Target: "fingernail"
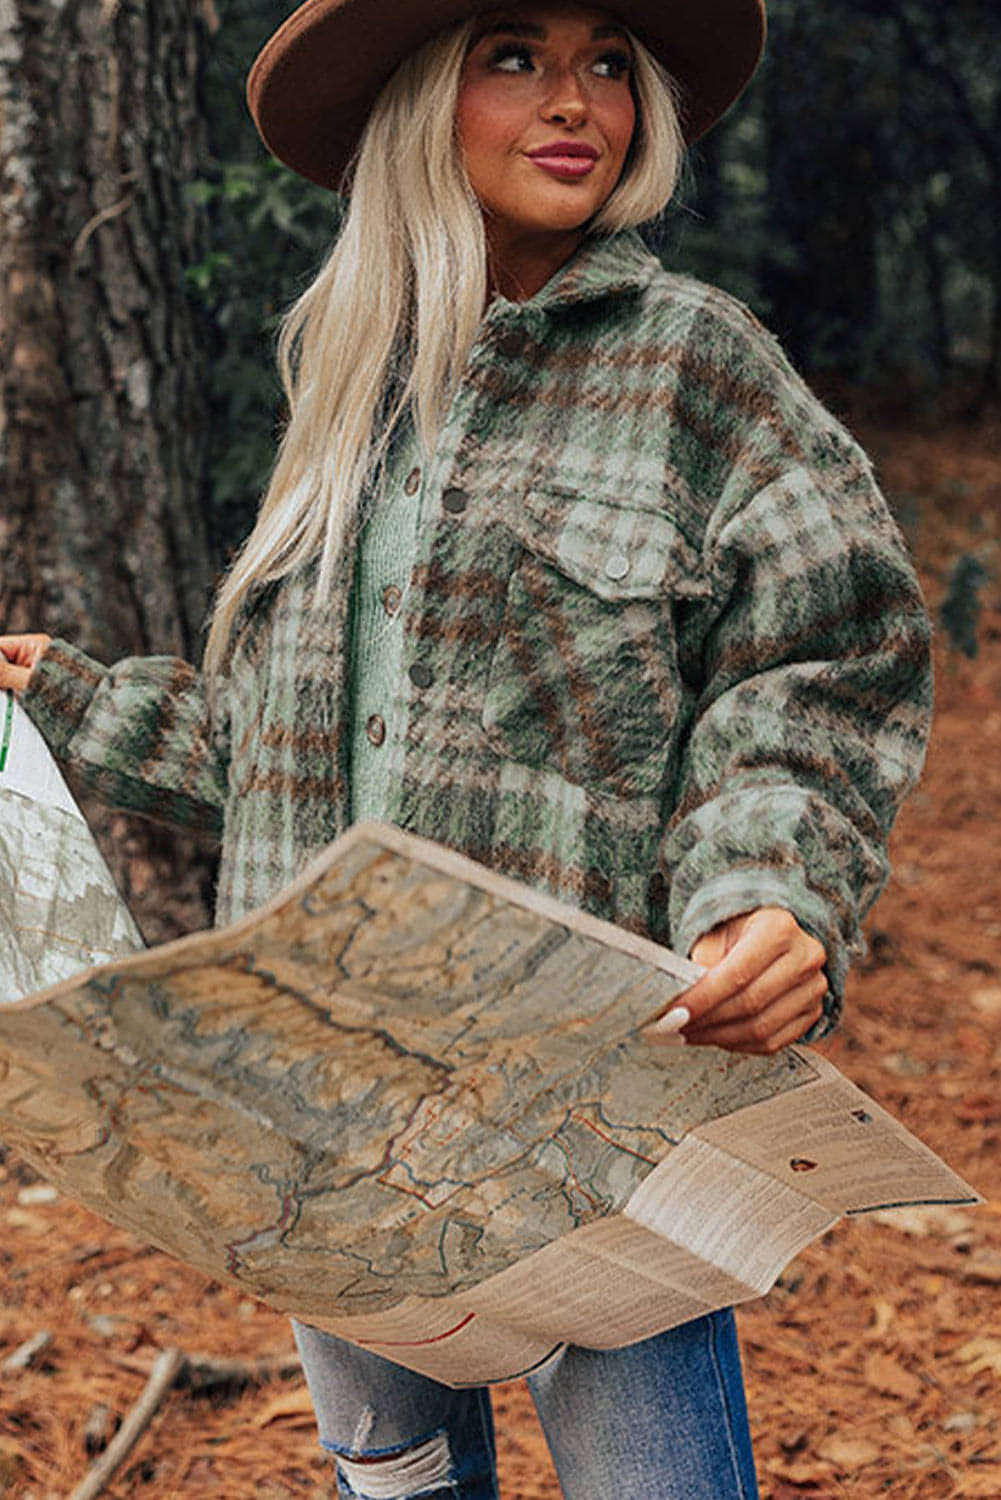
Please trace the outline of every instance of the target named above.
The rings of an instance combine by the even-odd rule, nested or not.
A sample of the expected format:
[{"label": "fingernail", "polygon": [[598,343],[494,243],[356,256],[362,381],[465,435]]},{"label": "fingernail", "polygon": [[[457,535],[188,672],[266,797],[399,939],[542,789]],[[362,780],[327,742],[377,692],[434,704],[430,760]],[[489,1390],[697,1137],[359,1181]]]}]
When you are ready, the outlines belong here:
[{"label": "fingernail", "polygon": [[683,1006],[679,1006],[667,1012],[667,1014],[656,1022],[651,1029],[656,1035],[672,1035],[682,1031],[692,1018],[689,1009]]}]

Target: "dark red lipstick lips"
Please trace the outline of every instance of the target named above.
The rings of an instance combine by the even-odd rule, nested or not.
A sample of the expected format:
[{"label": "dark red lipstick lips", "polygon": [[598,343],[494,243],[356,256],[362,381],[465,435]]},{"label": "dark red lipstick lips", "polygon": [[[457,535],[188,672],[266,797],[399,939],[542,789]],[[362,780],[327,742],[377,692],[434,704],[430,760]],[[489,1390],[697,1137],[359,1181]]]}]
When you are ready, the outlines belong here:
[{"label": "dark red lipstick lips", "polygon": [[574,141],[556,141],[526,153],[534,160],[542,158],[580,158],[590,160],[597,160],[599,153],[596,148],[586,143]]}]

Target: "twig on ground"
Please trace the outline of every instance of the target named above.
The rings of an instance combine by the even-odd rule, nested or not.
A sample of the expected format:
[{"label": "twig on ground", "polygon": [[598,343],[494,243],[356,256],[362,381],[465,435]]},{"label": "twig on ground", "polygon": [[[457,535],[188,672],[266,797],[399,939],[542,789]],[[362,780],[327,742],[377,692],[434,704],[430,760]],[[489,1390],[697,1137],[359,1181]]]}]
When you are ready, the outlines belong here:
[{"label": "twig on ground", "polygon": [[158,1355],[143,1391],[115,1436],[81,1483],[72,1493],[68,1500],[95,1500],[113,1476],[147,1428],[169,1392],[175,1386],[198,1392],[226,1387],[235,1388],[287,1378],[301,1372],[299,1357],[293,1354],[251,1361],[215,1358],[205,1355],[187,1355],[179,1349],[168,1349]]},{"label": "twig on ground", "polygon": [[163,1351],[157,1358],[146,1386],[116,1435],[82,1482],[72,1493],[69,1500],[92,1500],[99,1495],[149,1425],[186,1362],[186,1355],[180,1350],[175,1348]]},{"label": "twig on ground", "polygon": [[175,1383],[196,1393],[222,1388],[239,1389],[249,1385],[266,1384],[273,1380],[290,1378],[301,1373],[301,1365],[298,1355],[294,1353],[255,1360],[227,1359],[195,1354],[188,1357]]},{"label": "twig on ground", "polygon": [[28,1369],[37,1357],[41,1353],[52,1343],[53,1335],[49,1330],[41,1330],[13,1351],[0,1366],[0,1373],[7,1375]]}]

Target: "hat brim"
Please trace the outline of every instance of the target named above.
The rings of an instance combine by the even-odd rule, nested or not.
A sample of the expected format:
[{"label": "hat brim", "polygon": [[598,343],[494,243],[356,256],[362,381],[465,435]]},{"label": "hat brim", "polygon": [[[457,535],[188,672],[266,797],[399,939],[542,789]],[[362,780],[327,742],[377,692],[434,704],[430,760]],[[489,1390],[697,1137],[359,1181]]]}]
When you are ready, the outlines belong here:
[{"label": "hat brim", "polygon": [[[248,105],[260,135],[271,153],[303,177],[327,188],[340,187],[378,93],[399,64],[442,30],[498,5],[478,0],[305,0],[265,44],[248,75]],[[681,89],[682,127],[687,142],[694,142],[716,123],[746,87],[759,62],[765,39],[764,0],[613,0],[607,8],[627,25],[669,72]]]}]

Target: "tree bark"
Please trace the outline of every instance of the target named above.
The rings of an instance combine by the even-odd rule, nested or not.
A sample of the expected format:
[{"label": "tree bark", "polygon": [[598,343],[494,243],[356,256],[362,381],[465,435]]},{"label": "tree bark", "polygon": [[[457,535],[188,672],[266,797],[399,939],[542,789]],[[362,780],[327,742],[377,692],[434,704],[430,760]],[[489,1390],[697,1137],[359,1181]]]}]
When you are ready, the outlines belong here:
[{"label": "tree bark", "polygon": [[[196,655],[213,577],[205,511],[207,431],[206,335],[185,285],[186,269],[204,255],[202,216],[185,190],[204,160],[198,85],[211,5],[190,0],[0,0],[0,630],[37,630],[66,636],[106,662],[134,652]],[[205,856],[163,832],[89,807],[87,812],[148,938],[159,939],[206,920],[205,893],[212,869]]]},{"label": "tree bark", "polygon": [[203,254],[202,223],[184,187],[199,170],[203,146],[197,96],[205,17],[187,0],[0,0],[0,621],[6,631],[33,628],[66,635],[103,658],[149,650],[193,653],[207,604],[211,569],[203,510],[206,437],[203,352],[195,307],[185,294],[185,270]]}]

